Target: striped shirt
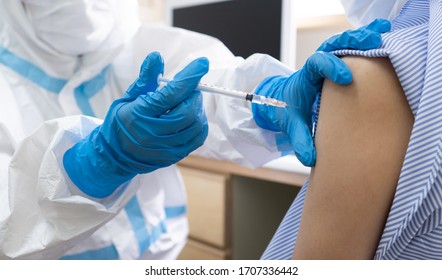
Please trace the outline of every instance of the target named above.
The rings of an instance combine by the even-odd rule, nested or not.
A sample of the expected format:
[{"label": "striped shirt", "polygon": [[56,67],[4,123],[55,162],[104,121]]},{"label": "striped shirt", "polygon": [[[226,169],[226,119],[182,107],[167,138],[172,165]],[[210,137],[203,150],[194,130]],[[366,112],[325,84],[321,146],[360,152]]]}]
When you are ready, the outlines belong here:
[{"label": "striped shirt", "polygon": [[[404,6],[401,12],[392,22],[392,32],[383,35],[383,43],[381,48],[367,51],[343,50],[334,53],[338,55],[356,55],[370,57],[389,57],[398,77],[415,118],[414,125],[394,198],[382,236],[375,254],[375,259],[442,259],[442,113],[442,58],[442,0],[409,0]],[[305,194],[308,187],[307,181],[291,206],[274,236],[261,259],[290,259],[294,251]]]}]

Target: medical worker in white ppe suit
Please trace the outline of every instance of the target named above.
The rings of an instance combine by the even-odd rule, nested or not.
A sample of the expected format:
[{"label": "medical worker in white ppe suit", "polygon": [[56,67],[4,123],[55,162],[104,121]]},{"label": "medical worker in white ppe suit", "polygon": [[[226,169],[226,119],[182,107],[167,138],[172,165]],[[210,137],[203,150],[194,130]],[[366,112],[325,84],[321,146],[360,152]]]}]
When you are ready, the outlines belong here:
[{"label": "medical worker in white ppe suit", "polygon": [[[202,156],[232,161],[247,166],[254,167],[293,151],[304,165],[315,165],[315,152],[310,131],[311,108],[325,76],[339,83],[351,83],[351,72],[337,57],[325,52],[316,52],[302,69],[294,72],[267,55],[255,55],[245,59],[236,57],[219,41],[210,37],[179,29],[143,26],[137,20],[137,1],[97,0],[1,0],[0,8],[0,258],[43,259],[172,259],[177,257],[187,238],[186,201],[183,183],[175,163],[199,147],[196,153]],[[212,95],[203,95],[194,89],[201,78],[206,82],[251,91],[261,86],[260,93],[284,100],[300,108],[294,112],[267,107],[255,107]],[[380,33],[389,30],[389,22],[376,21],[365,28],[333,37],[319,48],[325,51],[343,48],[365,49],[378,47],[381,42]],[[177,73],[175,80],[162,89],[158,89],[157,78],[159,74],[172,78]]]}]

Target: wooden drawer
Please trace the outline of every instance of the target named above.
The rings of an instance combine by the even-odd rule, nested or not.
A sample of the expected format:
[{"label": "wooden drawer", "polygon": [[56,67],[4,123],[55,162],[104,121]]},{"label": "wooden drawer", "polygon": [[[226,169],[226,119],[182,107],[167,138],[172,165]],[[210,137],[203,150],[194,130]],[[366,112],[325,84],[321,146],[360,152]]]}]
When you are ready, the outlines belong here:
[{"label": "wooden drawer", "polygon": [[188,241],[178,258],[180,260],[225,260],[228,256],[228,251],[220,249],[192,240],[188,240]]},{"label": "wooden drawer", "polygon": [[229,180],[229,175],[225,174],[203,171],[181,166],[180,168],[185,182],[187,192],[188,204],[188,214],[191,239],[199,240],[217,247],[223,249],[229,246],[229,242],[228,238],[230,235],[226,233],[230,228],[228,224],[229,214],[228,204]]}]

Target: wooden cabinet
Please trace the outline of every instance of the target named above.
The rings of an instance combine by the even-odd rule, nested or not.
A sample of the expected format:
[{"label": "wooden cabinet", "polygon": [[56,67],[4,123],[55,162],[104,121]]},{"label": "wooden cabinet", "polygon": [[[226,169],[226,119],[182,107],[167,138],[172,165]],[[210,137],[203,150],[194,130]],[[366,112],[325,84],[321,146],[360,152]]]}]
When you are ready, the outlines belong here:
[{"label": "wooden cabinet", "polygon": [[230,258],[230,217],[231,213],[230,200],[230,175],[225,173],[221,173],[210,171],[206,171],[190,167],[180,166],[186,188],[188,203],[189,235],[189,240],[178,259],[225,259]]},{"label": "wooden cabinet", "polygon": [[230,255],[229,250],[225,249],[220,249],[213,246],[208,245],[190,238],[180,255],[178,259],[185,260],[221,260],[228,259]]},{"label": "wooden cabinet", "polygon": [[224,259],[257,259],[265,248],[279,223],[307,176],[308,175],[265,169],[250,169],[228,162],[219,161],[190,157],[179,164],[186,188],[188,203],[189,233],[189,239],[178,259],[196,260],[211,259],[215,260]]},{"label": "wooden cabinet", "polygon": [[228,235],[229,225],[230,208],[228,205],[230,199],[228,199],[229,193],[229,175],[227,174],[205,171],[187,167],[179,167],[183,176],[186,187],[188,203],[188,210],[190,238],[206,243],[221,249],[226,249],[229,245]]}]

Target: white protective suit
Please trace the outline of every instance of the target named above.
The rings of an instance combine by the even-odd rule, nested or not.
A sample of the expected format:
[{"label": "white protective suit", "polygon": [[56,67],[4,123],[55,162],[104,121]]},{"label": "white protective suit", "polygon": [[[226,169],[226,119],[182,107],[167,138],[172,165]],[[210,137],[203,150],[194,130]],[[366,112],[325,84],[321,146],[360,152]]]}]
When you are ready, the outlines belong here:
[{"label": "white protective suit", "polygon": [[[141,63],[150,51],[159,51],[165,59],[165,77],[171,77],[195,57],[205,56],[209,58],[210,70],[202,81],[245,90],[252,90],[267,76],[279,74],[286,75],[293,72],[277,61],[266,55],[255,55],[245,59],[236,57],[220,42],[213,38],[184,30],[158,26],[153,27],[140,25],[133,21],[126,22],[117,17],[103,44],[94,42],[92,37],[83,42],[70,38],[63,44],[63,38],[54,35],[54,45],[50,36],[43,35],[45,30],[35,30],[29,19],[30,15],[20,0],[1,0],[0,5],[0,258],[41,259],[172,259],[177,257],[185,242],[188,233],[185,191],[177,166],[173,166],[135,177],[124,189],[103,200],[91,199],[80,192],[65,173],[61,160],[64,152],[100,124],[113,100],[120,97],[137,76]],[[209,135],[205,145],[195,152],[203,156],[232,161],[248,166],[259,166],[279,156],[287,143],[283,135],[258,128],[253,119],[249,104],[226,98],[204,94],[205,110],[209,120]],[[116,1],[118,14],[127,20],[136,18],[136,8],[136,1]],[[72,16],[74,25],[85,18]],[[87,52],[82,57],[75,54],[76,49]],[[59,51],[67,46],[71,48],[64,53]],[[25,0],[30,3],[39,4],[38,0]],[[92,43],[83,50],[89,39]],[[113,32],[120,27],[120,32]]]},{"label": "white protective suit", "polygon": [[341,0],[341,3],[345,11],[346,16],[353,26],[358,27],[368,24],[377,18],[381,18],[391,20],[395,19],[393,18],[398,15],[407,0]]}]

